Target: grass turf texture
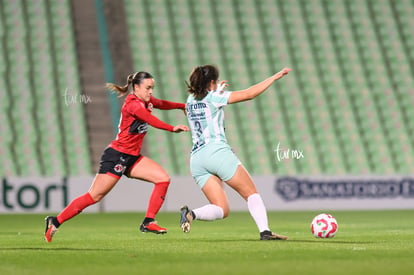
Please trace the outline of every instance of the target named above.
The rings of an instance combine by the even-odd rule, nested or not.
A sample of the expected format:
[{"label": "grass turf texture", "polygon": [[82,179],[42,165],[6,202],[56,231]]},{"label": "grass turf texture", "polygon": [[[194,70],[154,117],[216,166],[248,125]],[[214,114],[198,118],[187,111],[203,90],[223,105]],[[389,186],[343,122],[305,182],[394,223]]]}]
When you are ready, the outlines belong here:
[{"label": "grass turf texture", "polygon": [[137,213],[82,214],[63,225],[50,244],[43,241],[44,225],[44,215],[32,214],[8,215],[0,215],[0,274],[213,274],[411,274],[414,269],[414,211],[332,211],[339,224],[339,231],[333,239],[315,239],[309,229],[311,219],[320,212],[269,212],[269,221],[273,231],[290,236],[289,241],[258,241],[259,235],[252,219],[247,212],[233,213],[225,220],[213,222],[205,222],[195,221],[189,234],[182,233],[178,225],[179,213],[159,213],[158,218],[159,224],[169,229],[168,234],[160,235],[138,232],[138,226],[144,214]]}]

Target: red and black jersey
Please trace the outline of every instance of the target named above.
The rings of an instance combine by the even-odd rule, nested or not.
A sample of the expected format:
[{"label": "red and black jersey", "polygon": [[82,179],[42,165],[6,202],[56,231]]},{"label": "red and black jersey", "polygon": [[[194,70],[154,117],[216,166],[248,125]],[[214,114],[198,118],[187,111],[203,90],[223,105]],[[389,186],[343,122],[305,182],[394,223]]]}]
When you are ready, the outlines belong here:
[{"label": "red and black jersey", "polygon": [[120,122],[118,126],[118,133],[115,140],[110,143],[109,147],[126,154],[137,156],[139,155],[141,150],[143,139],[148,129],[148,124],[157,128],[169,131],[173,131],[174,126],[168,124],[160,120],[151,114],[153,108],[166,110],[173,109],[185,109],[185,103],[177,103],[159,99],[152,97],[148,103],[146,103],[133,94],[129,94],[126,98],[122,107],[121,112]]}]

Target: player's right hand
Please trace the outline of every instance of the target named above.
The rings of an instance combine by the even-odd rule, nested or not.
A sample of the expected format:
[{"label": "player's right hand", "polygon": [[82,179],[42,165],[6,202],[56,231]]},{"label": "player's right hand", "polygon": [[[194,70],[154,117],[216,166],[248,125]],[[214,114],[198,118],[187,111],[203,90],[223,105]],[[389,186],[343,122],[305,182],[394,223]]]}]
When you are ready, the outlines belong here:
[{"label": "player's right hand", "polygon": [[173,132],[178,133],[184,131],[189,131],[189,127],[184,125],[178,125],[173,128]]}]

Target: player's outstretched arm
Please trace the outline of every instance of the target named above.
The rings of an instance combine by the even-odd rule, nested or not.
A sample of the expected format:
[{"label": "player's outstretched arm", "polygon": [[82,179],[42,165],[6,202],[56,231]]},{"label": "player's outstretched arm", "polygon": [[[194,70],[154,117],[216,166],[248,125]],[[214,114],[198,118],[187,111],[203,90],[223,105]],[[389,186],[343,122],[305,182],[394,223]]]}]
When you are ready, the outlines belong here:
[{"label": "player's outstretched arm", "polygon": [[262,93],[275,81],[281,78],[288,73],[288,72],[292,70],[289,68],[285,68],[280,71],[272,76],[259,83],[248,88],[244,90],[232,92],[229,97],[228,104],[231,104],[248,100],[250,100],[256,97]]}]

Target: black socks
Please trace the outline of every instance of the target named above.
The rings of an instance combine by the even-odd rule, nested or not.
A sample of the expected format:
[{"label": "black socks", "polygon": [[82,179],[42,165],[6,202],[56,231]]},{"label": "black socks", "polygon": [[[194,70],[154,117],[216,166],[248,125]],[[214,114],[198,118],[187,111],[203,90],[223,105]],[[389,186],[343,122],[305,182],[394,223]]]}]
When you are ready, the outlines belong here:
[{"label": "black socks", "polygon": [[57,217],[53,217],[52,219],[52,223],[57,229],[61,224],[58,222]]},{"label": "black socks", "polygon": [[148,225],[149,223],[154,221],[154,219],[152,218],[145,217],[145,218],[142,223],[145,225]]}]

